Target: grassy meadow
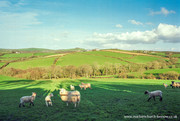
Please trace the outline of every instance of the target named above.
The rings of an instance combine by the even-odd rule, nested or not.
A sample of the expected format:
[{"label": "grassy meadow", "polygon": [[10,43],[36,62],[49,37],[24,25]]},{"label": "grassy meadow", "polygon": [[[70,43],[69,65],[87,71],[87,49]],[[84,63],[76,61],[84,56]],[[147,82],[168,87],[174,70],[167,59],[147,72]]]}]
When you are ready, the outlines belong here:
[{"label": "grassy meadow", "polygon": [[[180,96],[177,95],[180,91],[179,89],[173,89],[169,86],[166,90],[162,84],[163,83],[171,84],[171,80],[160,80],[126,79],[120,79],[116,78],[108,79],[93,79],[89,78],[73,79],[44,80],[29,80],[13,78],[12,77],[0,76],[0,91],[1,97],[0,106],[1,104],[0,113],[0,120],[52,120],[92,120],[98,120],[96,121],[105,120],[136,120],[132,119],[124,118],[124,116],[130,116],[147,115],[151,116],[155,115],[162,116],[178,116],[178,118],[174,118],[170,120],[178,121],[180,114],[178,105],[180,105]],[[76,90],[79,90],[81,94],[81,101],[79,107],[75,108],[73,104],[71,104],[67,107],[65,103],[60,100],[59,93],[59,88],[64,88],[68,90],[70,84],[75,85]],[[30,107],[28,103],[25,107],[18,108],[19,98],[26,95],[31,95],[32,92],[36,92],[37,96],[35,102],[34,101],[35,106]],[[161,103],[157,97],[156,101],[150,100],[150,102],[147,102],[148,96],[144,94],[145,90],[163,90],[163,100]],[[52,107],[46,107],[44,99],[46,95],[51,92],[53,92],[54,96],[52,99],[53,105]],[[86,83],[89,82],[92,84],[92,89],[80,90],[78,86],[82,82]],[[155,120],[154,119],[147,119],[142,120]],[[157,119],[160,120],[167,120],[165,119]]]},{"label": "grassy meadow", "polygon": [[39,58],[23,61],[10,63],[7,67],[12,68],[22,69],[26,69],[36,67],[45,67],[53,65],[54,61],[56,58],[57,57],[53,57],[49,58]]}]

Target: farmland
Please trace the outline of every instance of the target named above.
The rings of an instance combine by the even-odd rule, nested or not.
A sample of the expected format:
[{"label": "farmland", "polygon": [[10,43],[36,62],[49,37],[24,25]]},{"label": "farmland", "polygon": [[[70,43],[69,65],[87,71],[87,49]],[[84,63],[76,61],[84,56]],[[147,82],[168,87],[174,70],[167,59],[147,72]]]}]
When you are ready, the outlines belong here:
[{"label": "farmland", "polygon": [[8,67],[12,68],[25,69],[36,67],[45,67],[53,65],[53,63],[56,57],[51,57],[53,58],[41,58],[35,59],[24,61],[17,62],[11,63],[6,67]]},{"label": "farmland", "polygon": [[108,62],[109,63],[117,63],[126,64],[126,62],[124,62],[115,58],[106,57],[94,55],[89,55],[78,53],[74,53],[76,54],[70,54],[63,57],[59,59],[59,62],[58,60],[57,65],[65,66],[66,65],[73,65],[77,66],[85,64],[94,64],[92,63],[104,64]]}]

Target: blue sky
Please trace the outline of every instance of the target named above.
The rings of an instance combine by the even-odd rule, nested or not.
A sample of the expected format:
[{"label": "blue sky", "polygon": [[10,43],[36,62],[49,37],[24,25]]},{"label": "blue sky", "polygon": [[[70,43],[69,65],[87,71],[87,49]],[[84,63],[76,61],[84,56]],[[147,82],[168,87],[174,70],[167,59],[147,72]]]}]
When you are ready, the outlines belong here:
[{"label": "blue sky", "polygon": [[115,48],[129,50],[140,50],[144,49],[147,50],[180,51],[180,0],[0,0],[0,48],[28,48],[33,47],[55,49],[63,49],[79,47],[89,49],[97,48],[101,49],[108,48]]}]

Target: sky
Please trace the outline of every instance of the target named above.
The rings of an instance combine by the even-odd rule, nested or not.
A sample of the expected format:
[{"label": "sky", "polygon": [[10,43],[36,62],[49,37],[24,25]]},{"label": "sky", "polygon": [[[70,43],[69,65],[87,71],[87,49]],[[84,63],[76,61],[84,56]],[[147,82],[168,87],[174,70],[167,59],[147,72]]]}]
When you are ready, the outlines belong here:
[{"label": "sky", "polygon": [[78,48],[93,49],[95,48],[100,49],[111,49],[109,48],[128,50],[143,50],[166,51],[180,51],[180,0],[0,0],[0,48],[12,49],[27,48],[36,48],[59,49],[66,49],[80,47]]}]

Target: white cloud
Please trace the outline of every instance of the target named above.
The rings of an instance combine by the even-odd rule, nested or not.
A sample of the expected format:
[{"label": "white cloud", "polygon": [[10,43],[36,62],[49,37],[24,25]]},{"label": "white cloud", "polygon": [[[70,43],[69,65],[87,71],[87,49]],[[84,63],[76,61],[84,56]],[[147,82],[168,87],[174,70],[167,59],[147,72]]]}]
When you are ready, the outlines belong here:
[{"label": "white cloud", "polygon": [[117,24],[115,27],[120,28],[124,27],[120,24]]},{"label": "white cloud", "polygon": [[146,25],[155,25],[153,23],[149,22],[147,22]]},{"label": "white cloud", "polygon": [[0,1],[0,8],[10,7],[11,5],[11,3],[7,1]]},{"label": "white cloud", "polygon": [[143,23],[133,20],[128,20],[129,23],[136,25],[143,25]]},{"label": "white cloud", "polygon": [[18,13],[2,12],[0,10],[0,24],[1,22],[0,29],[3,30],[18,29],[26,28],[30,26],[30,25],[34,25],[41,24],[41,21],[40,23],[36,17],[39,15],[36,13],[28,12],[22,13]]},{"label": "white cloud", "polygon": [[89,44],[95,45],[98,46],[102,46],[102,47],[110,45],[114,45],[114,46],[122,44],[154,44],[160,41],[168,43],[180,43],[180,25],[179,27],[172,25],[164,24],[160,23],[157,28],[154,29],[150,31],[136,31],[132,32],[118,33],[107,33],[103,34],[99,33],[94,33],[92,37],[87,40]]},{"label": "white cloud", "polygon": [[160,11],[150,11],[150,15],[160,15],[161,14],[167,16],[169,14],[175,14],[176,12],[172,10],[167,10],[166,8],[162,7]]}]

